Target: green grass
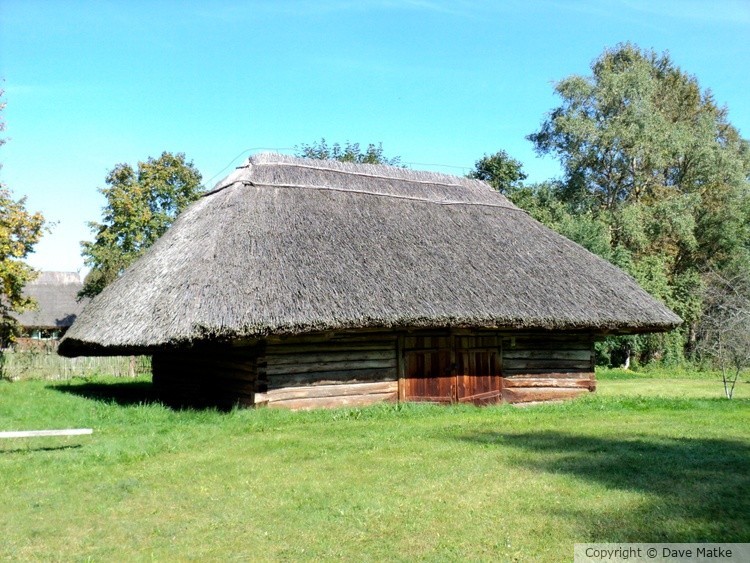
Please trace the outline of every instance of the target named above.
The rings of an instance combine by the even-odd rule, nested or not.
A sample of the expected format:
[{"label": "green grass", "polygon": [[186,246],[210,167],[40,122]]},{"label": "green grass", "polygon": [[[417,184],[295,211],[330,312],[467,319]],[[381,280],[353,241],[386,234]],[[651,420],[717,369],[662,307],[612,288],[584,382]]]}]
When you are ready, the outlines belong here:
[{"label": "green grass", "polygon": [[[650,368],[643,371],[637,371],[618,369],[597,369],[597,375],[599,395],[607,397],[616,396],[638,396],[684,398],[719,398],[724,397],[724,388],[720,372],[707,372],[692,370],[685,368],[671,370],[666,368]],[[745,372],[738,380],[735,387],[733,398],[738,399],[750,399],[750,373]]]},{"label": "green grass", "polygon": [[410,405],[313,412],[250,410],[222,414],[214,411],[172,411],[152,401],[148,381],[96,380],[61,383],[0,382],[0,430],[93,427],[93,436],[0,441],[0,558],[101,560],[248,559],[448,560],[465,559],[569,561],[576,542],[750,542],[750,402],[744,381],[732,402],[721,398],[721,382],[689,379],[620,378],[603,375],[597,394],[573,402],[524,408]]}]

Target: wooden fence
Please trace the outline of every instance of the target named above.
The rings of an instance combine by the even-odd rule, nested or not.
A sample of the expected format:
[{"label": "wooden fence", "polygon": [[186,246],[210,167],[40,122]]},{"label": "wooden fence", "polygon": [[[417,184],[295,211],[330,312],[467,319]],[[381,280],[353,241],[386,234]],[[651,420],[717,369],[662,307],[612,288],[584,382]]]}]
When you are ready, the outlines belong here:
[{"label": "wooden fence", "polygon": [[151,358],[147,356],[89,357],[67,358],[59,356],[55,353],[35,350],[2,350],[0,354],[0,377],[11,380],[43,379],[50,380],[62,380],[77,377],[87,377],[97,375],[128,377],[151,373]]}]

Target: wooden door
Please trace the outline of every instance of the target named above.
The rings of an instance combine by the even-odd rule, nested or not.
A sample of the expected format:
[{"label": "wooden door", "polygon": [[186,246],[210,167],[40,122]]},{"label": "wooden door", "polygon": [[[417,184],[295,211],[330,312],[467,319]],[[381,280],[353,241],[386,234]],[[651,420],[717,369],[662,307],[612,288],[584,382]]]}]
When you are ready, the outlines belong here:
[{"label": "wooden door", "polygon": [[488,404],[500,401],[501,395],[500,350],[497,337],[451,336],[439,336],[437,337],[408,337],[404,338],[403,357],[403,389],[401,395],[402,399],[408,401],[425,401],[441,403],[466,402],[477,404]]},{"label": "wooden door", "polygon": [[452,370],[451,353],[449,348],[440,349],[436,348],[426,348],[422,349],[413,349],[406,352],[404,358],[405,377],[404,381],[405,387],[404,398],[409,401],[424,401],[442,403],[450,403],[454,401],[455,389],[455,377]]},{"label": "wooden door", "polygon": [[460,336],[455,338],[456,376],[456,401],[461,402],[469,402],[479,405],[489,404],[499,402],[501,398],[502,384],[500,369],[500,350],[499,345],[495,337]]}]

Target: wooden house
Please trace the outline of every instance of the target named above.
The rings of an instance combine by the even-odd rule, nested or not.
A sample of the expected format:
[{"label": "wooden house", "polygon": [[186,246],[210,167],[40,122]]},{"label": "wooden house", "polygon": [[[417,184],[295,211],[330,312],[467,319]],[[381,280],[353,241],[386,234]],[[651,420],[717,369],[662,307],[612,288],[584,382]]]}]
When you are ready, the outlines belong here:
[{"label": "wooden house", "polygon": [[60,339],[72,324],[83,307],[83,303],[78,301],[77,296],[83,285],[77,272],[62,272],[44,271],[26,285],[23,292],[26,297],[31,297],[36,303],[36,307],[17,315],[17,320],[21,328],[20,335],[16,340],[15,347],[19,349],[54,349]]},{"label": "wooden house", "polygon": [[491,403],[569,398],[594,389],[594,341],[607,335],[669,330],[681,322],[677,316],[649,295],[627,274],[539,223],[482,181],[392,167],[300,159],[278,155],[259,155],[250,159],[181,214],[169,231],[138,261],[84,309],[61,343],[59,353],[67,355],[153,354],[153,381],[167,403],[201,405],[261,405],[297,408],[366,404],[382,401],[417,401]]}]

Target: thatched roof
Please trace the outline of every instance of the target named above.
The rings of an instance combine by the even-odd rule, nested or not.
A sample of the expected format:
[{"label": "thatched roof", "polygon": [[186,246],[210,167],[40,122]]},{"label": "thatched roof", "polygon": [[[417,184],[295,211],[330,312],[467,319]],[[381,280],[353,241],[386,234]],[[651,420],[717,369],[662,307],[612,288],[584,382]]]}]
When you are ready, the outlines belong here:
[{"label": "thatched roof", "polygon": [[64,328],[71,326],[83,307],[83,303],[77,302],[77,293],[82,289],[82,283],[77,272],[41,272],[36,279],[26,285],[24,289],[24,295],[33,298],[37,304],[37,309],[26,311],[18,315],[17,319],[20,325],[26,328],[43,328],[47,329]]},{"label": "thatched roof", "polygon": [[278,155],[257,155],[183,212],[169,231],[137,262],[86,307],[63,341],[59,351],[66,355],[147,352],[165,346],[190,344],[203,339],[224,339],[366,327],[500,327],[534,329],[573,329],[620,332],[668,330],[681,320],[640,288],[629,275],[545,227],[481,181],[398,168],[301,159]]}]

